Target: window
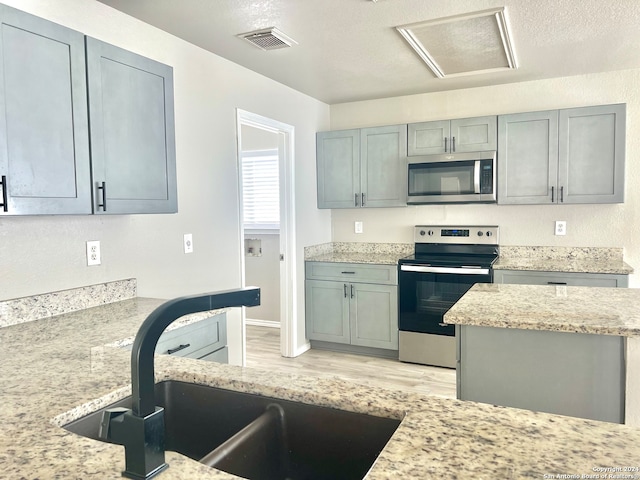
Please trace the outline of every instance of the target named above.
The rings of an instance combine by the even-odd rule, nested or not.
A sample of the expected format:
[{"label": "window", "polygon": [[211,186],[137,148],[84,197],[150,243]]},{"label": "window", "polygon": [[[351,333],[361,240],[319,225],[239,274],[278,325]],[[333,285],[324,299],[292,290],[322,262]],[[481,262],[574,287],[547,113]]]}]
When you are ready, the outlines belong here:
[{"label": "window", "polygon": [[243,221],[245,229],[256,230],[278,230],[280,217],[279,194],[279,163],[278,150],[248,151],[242,152],[243,209]]}]

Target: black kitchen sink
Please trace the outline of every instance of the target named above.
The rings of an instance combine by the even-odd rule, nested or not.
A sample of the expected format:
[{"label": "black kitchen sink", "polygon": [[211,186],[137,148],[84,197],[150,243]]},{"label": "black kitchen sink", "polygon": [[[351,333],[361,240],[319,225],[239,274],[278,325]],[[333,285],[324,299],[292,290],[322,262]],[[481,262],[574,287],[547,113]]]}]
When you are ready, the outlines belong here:
[{"label": "black kitchen sink", "polygon": [[[226,472],[254,480],[273,479],[339,479],[350,480],[363,478],[400,423],[400,420],[344,411],[177,381],[165,381],[155,385],[156,404],[165,408],[165,438],[166,448]],[[66,425],[64,429],[99,441],[98,432],[103,409]],[[131,407],[131,397],[104,408]]]}]

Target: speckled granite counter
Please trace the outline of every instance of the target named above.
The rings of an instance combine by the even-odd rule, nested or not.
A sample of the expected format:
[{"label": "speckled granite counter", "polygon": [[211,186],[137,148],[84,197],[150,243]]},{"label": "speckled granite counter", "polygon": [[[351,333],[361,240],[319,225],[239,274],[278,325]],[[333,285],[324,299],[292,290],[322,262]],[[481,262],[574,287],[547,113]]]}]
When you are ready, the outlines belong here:
[{"label": "speckled granite counter", "polygon": [[632,274],[634,269],[623,261],[623,248],[553,247],[536,247],[500,246],[500,257],[494,265],[495,270],[512,270],[581,273]]},{"label": "speckled granite counter", "polygon": [[[400,426],[368,475],[368,479],[467,478],[482,479],[541,478],[545,475],[573,475],[592,474],[596,468],[640,466],[640,430],[617,425],[365,387],[334,380],[288,375],[174,357],[161,356],[156,358],[157,379],[173,379],[204,384],[403,419]],[[86,439],[61,429],[60,425],[129,393],[129,352],[104,346],[133,334],[144,319],[161,301],[152,299],[136,298],[46,319],[0,328],[0,401],[2,405],[0,412],[0,479],[121,479],[120,472],[124,467],[124,452],[122,447]],[[236,477],[204,466],[178,454],[167,452],[169,467],[158,479],[219,479]]]},{"label": "speckled granite counter", "polygon": [[354,263],[388,265],[396,265],[399,259],[407,256],[413,253],[414,248],[413,244],[393,244],[332,242],[334,243],[323,244],[305,248],[305,261],[309,261],[339,263]]},{"label": "speckled granite counter", "polygon": [[540,285],[476,284],[445,314],[444,319],[446,323],[493,327],[527,329],[625,336],[640,336],[640,289],[583,287]]}]

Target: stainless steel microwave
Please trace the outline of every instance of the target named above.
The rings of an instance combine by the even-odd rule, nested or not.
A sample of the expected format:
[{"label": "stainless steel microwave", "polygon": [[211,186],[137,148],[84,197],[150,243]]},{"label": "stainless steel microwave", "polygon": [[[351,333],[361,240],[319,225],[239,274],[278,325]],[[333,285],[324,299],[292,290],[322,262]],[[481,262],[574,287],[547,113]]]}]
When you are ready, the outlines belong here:
[{"label": "stainless steel microwave", "polygon": [[408,204],[459,203],[496,203],[496,151],[417,156],[408,158]]}]

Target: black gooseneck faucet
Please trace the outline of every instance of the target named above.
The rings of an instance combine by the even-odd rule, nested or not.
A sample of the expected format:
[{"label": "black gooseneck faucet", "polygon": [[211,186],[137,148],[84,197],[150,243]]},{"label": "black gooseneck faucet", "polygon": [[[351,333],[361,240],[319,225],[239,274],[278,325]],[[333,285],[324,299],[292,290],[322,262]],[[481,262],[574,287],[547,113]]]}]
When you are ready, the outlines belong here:
[{"label": "black gooseneck faucet", "polygon": [[121,475],[134,479],[149,479],[169,467],[165,462],[164,423],[164,409],[155,405],[154,389],[155,385],[154,362],[155,347],[163,331],[174,321],[184,315],[223,308],[245,306],[255,306],[260,304],[260,289],[256,287],[245,288],[177,298],[166,302],[154,310],[143,322],[135,338],[131,354],[132,409],[116,408],[103,412],[99,435],[103,439],[125,446],[125,468]]}]

